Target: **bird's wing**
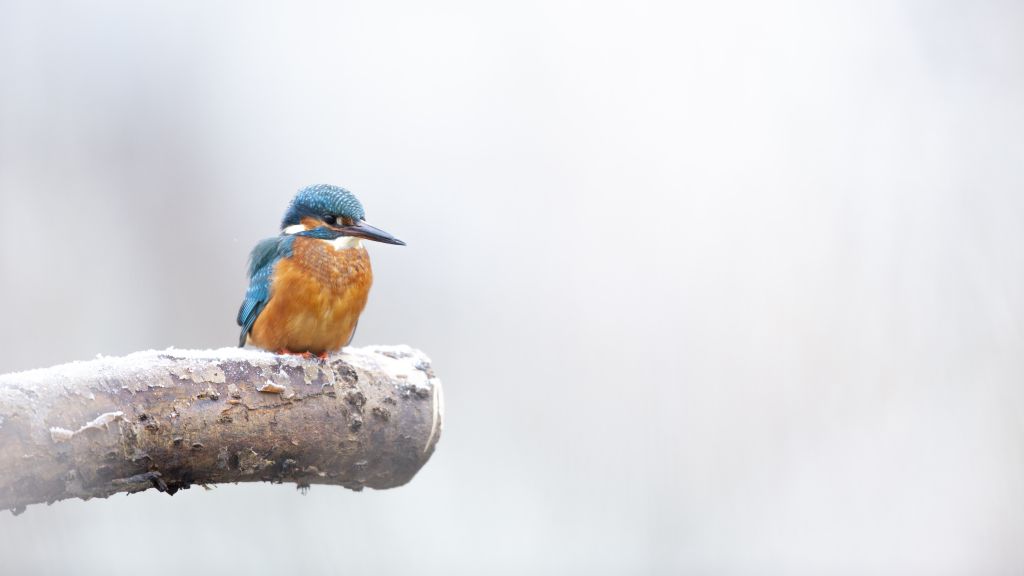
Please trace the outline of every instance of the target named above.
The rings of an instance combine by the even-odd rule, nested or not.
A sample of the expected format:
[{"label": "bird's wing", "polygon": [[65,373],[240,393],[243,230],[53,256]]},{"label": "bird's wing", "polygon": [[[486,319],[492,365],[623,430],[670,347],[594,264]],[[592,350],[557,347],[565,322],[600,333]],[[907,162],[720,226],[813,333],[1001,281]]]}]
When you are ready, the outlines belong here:
[{"label": "bird's wing", "polygon": [[291,257],[291,249],[294,238],[290,236],[282,236],[263,240],[257,244],[251,253],[249,270],[250,284],[238,313],[237,322],[241,329],[239,346],[244,348],[249,333],[258,317],[271,297],[271,280],[276,263],[282,258]]}]

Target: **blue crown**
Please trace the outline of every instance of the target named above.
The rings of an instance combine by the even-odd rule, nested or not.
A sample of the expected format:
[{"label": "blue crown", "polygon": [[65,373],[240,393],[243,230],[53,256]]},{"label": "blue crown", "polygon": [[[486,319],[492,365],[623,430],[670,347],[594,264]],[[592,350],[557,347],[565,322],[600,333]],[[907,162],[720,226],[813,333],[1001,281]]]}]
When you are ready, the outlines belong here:
[{"label": "blue crown", "polygon": [[348,217],[357,220],[365,220],[365,213],[363,207],[357,198],[349,191],[340,187],[327,184],[316,184],[301,189],[290,203],[282,223],[282,229],[293,225],[300,224],[303,217],[310,216],[322,218],[328,216]]}]

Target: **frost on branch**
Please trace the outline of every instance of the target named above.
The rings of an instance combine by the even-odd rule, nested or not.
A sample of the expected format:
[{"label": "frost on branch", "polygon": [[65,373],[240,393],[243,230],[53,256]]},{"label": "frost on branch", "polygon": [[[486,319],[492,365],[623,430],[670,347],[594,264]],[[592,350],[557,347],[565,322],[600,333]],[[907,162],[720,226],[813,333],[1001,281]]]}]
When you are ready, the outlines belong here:
[{"label": "frost on branch", "polygon": [[325,361],[233,348],[208,351],[171,350],[142,352],[119,358],[107,358],[0,376],[0,507],[20,511],[28,504],[78,497],[85,499],[154,488],[171,494],[194,484],[249,481],[293,482],[304,488],[312,484],[335,484],[355,489],[396,487],[408,482],[429,458],[440,436],[443,392],[426,355],[406,346],[347,348]]}]

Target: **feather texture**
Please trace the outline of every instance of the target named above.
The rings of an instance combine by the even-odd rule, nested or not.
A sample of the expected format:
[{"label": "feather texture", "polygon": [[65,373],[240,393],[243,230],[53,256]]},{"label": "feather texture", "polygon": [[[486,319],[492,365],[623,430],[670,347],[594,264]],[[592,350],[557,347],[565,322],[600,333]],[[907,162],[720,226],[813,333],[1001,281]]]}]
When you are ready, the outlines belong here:
[{"label": "feather texture", "polygon": [[250,283],[238,313],[237,322],[241,329],[239,346],[244,347],[249,334],[258,317],[272,296],[271,291],[271,282],[275,266],[283,258],[291,257],[294,240],[294,236],[280,236],[263,240],[255,246],[250,256],[249,274]]},{"label": "feather texture", "polygon": [[361,313],[364,309],[372,282],[372,272],[368,255],[364,248],[335,249],[326,241],[296,234],[289,256],[277,258],[269,268],[270,295],[259,308],[248,335],[248,342],[256,346],[273,351],[306,352],[317,354],[336,351],[350,341]]}]

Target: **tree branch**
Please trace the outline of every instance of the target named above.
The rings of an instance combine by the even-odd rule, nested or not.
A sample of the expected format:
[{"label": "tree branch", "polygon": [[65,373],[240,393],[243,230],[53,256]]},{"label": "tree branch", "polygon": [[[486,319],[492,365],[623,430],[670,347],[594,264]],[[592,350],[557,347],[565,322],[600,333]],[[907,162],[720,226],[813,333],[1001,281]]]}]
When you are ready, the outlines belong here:
[{"label": "tree branch", "polygon": [[106,497],[117,492],[137,492],[153,487],[170,494],[194,484],[259,481],[341,485],[352,489],[397,487],[409,481],[431,456],[441,430],[442,391],[425,354],[407,346],[349,348],[325,362],[234,348],[209,351],[153,351],[0,376],[0,507],[19,513],[28,504],[78,498]]}]

